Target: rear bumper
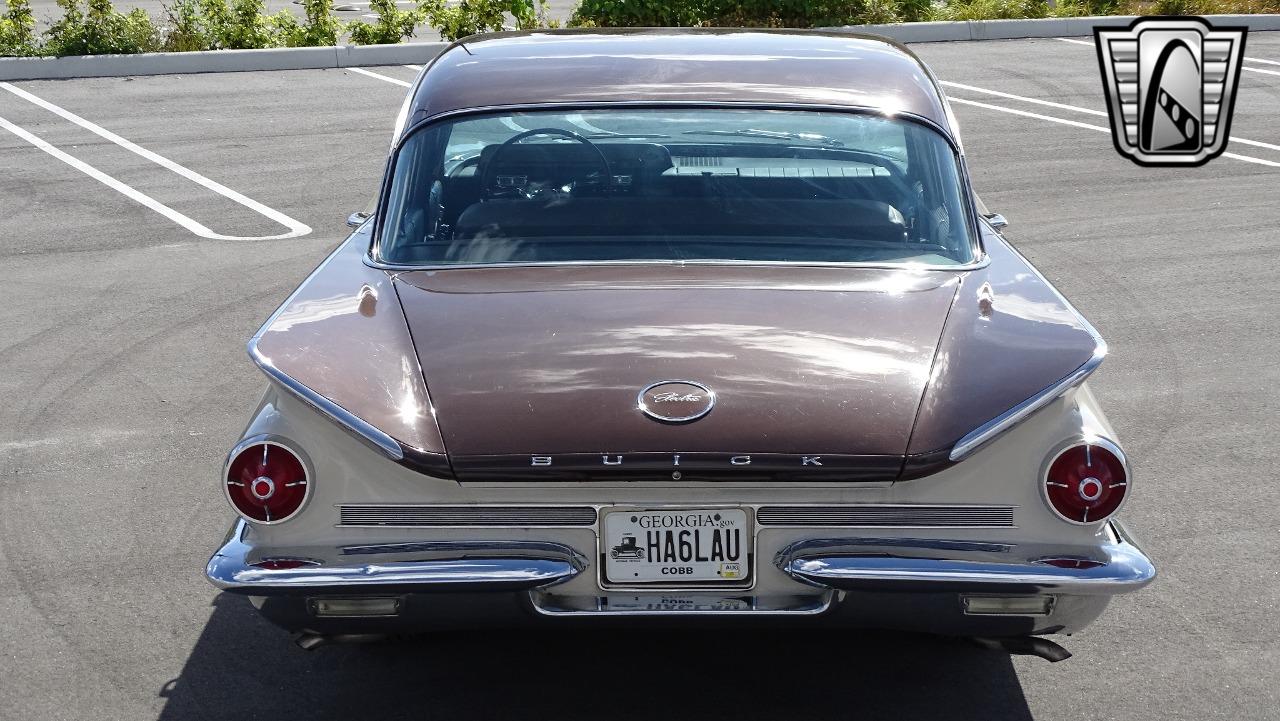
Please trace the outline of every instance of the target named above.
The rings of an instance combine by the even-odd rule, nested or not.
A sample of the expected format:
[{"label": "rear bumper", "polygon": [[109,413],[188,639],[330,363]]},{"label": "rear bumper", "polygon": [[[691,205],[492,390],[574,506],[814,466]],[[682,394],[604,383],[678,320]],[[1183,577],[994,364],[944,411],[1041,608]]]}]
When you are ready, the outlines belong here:
[{"label": "rear bumper", "polygon": [[774,560],[778,568],[796,580],[822,588],[865,591],[931,591],[1030,594],[1044,593],[1095,596],[1109,596],[1137,590],[1152,582],[1157,572],[1152,562],[1128,536],[1119,521],[1110,522],[1110,542],[1094,546],[1061,546],[970,542],[924,539],[886,539],[864,538],[820,539],[793,544],[783,549]]},{"label": "rear bumper", "polygon": [[[590,560],[578,550],[562,543],[531,541],[458,541],[388,544],[321,549],[264,549],[253,546],[248,525],[239,521],[206,566],[207,577],[221,590],[250,596],[265,616],[287,629],[329,633],[388,633],[476,627],[626,623],[753,622],[903,630],[960,635],[1018,635],[1080,631],[1103,612],[1111,596],[1142,588],[1155,577],[1155,567],[1116,521],[1110,524],[1106,543],[1084,546],[1054,546],[892,538],[821,538],[789,544],[758,570],[794,581],[784,593],[755,590],[641,592],[602,590],[585,576],[568,591],[562,586],[590,568]],[[396,597],[396,614],[374,618],[319,618],[316,599]],[[972,613],[969,605],[974,597],[1044,598],[1042,612]]]},{"label": "rear bumper", "polygon": [[[206,568],[207,579],[221,590],[255,596],[299,595],[377,595],[400,592],[405,593],[478,591],[516,591],[554,585],[571,579],[586,568],[586,559],[567,545],[549,542],[444,541],[354,546],[326,550],[324,554],[302,552],[262,553],[247,542],[248,524],[242,520],[236,523],[223,546],[210,558]],[[340,563],[321,560],[336,551],[345,561]]]}]

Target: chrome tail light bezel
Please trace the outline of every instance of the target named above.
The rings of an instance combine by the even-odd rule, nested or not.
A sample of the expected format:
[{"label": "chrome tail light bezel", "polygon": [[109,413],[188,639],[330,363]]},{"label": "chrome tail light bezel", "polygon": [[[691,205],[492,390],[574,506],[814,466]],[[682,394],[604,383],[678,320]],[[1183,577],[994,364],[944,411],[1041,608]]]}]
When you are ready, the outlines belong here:
[{"label": "chrome tail light bezel", "polygon": [[[220,479],[224,497],[235,514],[249,523],[261,526],[277,525],[294,519],[307,508],[313,496],[316,475],[309,456],[294,442],[284,437],[272,434],[257,434],[242,439],[228,453],[223,463]],[[302,467],[306,482],[302,499],[297,508],[287,515],[269,520],[262,520],[245,515],[237,506],[231,495],[229,476],[231,467],[236,458],[248,449],[259,445],[267,445],[281,448],[296,458]]]},{"label": "chrome tail light bezel", "polygon": [[[1126,455],[1117,442],[1108,438],[1097,436],[1078,436],[1058,444],[1046,457],[1038,476],[1039,494],[1044,504],[1057,519],[1073,525],[1085,527],[1097,526],[1116,516],[1125,506],[1133,491],[1133,471]],[[1102,448],[1113,455],[1121,464],[1125,477],[1125,487],[1118,505],[1108,514],[1084,521],[1077,520],[1066,516],[1056,507],[1049,496],[1049,473],[1055,462],[1067,451],[1082,446],[1090,446]]]}]

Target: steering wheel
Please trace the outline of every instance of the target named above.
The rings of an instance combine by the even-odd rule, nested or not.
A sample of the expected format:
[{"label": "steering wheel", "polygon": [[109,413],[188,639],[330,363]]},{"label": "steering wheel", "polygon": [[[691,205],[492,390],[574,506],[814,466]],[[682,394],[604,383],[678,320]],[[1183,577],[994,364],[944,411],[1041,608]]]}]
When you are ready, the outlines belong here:
[{"label": "steering wheel", "polygon": [[481,198],[485,200],[502,197],[494,194],[497,190],[506,191],[510,190],[519,192],[520,188],[494,188],[494,181],[499,158],[511,146],[527,138],[542,135],[553,135],[571,139],[591,149],[603,172],[603,185],[606,189],[611,182],[612,174],[607,158],[598,146],[585,137],[572,131],[551,127],[527,130],[512,136],[497,147],[485,164],[480,178]]}]

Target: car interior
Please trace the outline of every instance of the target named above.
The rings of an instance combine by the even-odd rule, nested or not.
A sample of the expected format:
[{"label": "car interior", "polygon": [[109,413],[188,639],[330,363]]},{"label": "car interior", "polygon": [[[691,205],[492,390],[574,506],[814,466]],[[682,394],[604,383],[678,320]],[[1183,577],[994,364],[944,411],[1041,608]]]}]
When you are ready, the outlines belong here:
[{"label": "car interior", "polygon": [[394,196],[382,232],[382,258],[398,264],[455,264],[708,259],[801,262],[899,261],[951,264],[967,262],[970,252],[967,220],[958,205],[928,201],[946,195],[935,173],[914,172],[926,163],[907,164],[888,155],[854,149],[771,142],[665,142],[623,138],[591,139],[575,131],[551,127],[525,131],[446,161],[441,143],[404,147],[396,170],[408,180]]}]

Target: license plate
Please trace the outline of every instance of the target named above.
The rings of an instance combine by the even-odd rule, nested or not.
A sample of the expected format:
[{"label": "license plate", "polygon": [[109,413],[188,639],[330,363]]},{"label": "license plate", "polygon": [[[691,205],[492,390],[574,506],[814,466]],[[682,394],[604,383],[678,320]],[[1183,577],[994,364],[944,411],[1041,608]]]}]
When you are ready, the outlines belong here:
[{"label": "license plate", "polygon": [[740,584],[748,577],[748,560],[752,538],[749,531],[747,513],[743,509],[709,509],[619,510],[604,514],[602,544],[607,580],[615,584],[638,583],[721,583]]}]

